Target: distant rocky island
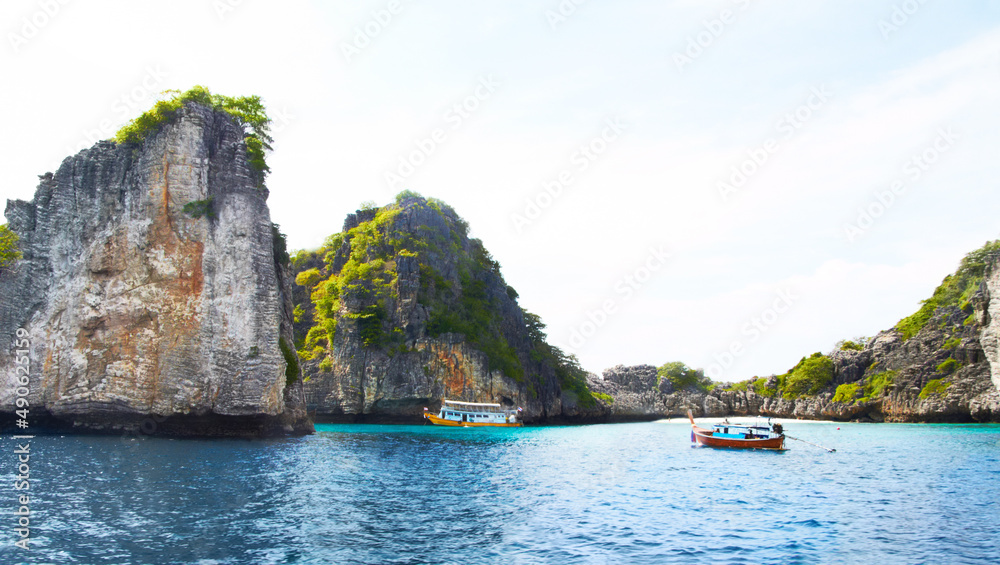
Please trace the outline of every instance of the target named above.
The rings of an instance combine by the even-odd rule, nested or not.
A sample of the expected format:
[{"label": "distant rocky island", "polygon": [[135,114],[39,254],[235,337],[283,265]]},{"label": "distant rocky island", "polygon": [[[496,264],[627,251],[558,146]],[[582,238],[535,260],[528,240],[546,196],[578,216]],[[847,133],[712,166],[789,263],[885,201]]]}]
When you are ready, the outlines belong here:
[{"label": "distant rocky island", "polygon": [[611,396],[615,400],[607,404],[612,421],[679,416],[689,409],[701,416],[760,415],[789,418],[879,422],[1000,422],[1000,267],[1000,242],[991,242],[966,256],[955,273],[948,276],[917,312],[875,337],[841,341],[829,354],[815,353],[805,357],[785,374],[754,378],[737,383],[711,383],[702,378],[684,378],[686,367],[618,366],[604,371],[601,376],[590,375],[588,384],[592,390]]},{"label": "distant rocky island", "polygon": [[1000,241],[971,252],[916,313],[876,336],[840,342],[831,352],[808,355],[786,373],[716,384],[682,362],[606,369],[601,376],[586,373],[575,359],[548,343],[541,318],[519,306],[517,291],[505,282],[499,265],[456,212],[444,202],[405,191],[388,205],[367,204],[347,218],[319,249],[287,253],[282,233],[269,217],[266,183],[269,121],[257,97],[228,98],[199,87],[161,102],[109,140],[66,159],[55,173],[43,174],[32,202],[8,201],[0,251],[0,335],[25,336],[31,365],[30,385],[22,389],[14,369],[25,357],[9,348],[0,351],[0,408],[5,432],[12,430],[19,397],[27,400],[34,430],[193,436],[263,436],[311,433],[313,422],[418,422],[425,406],[435,410],[443,398],[523,407],[527,423],[580,423],[646,420],[683,415],[689,409],[701,416],[762,415],[795,418],[903,422],[1000,422]]}]

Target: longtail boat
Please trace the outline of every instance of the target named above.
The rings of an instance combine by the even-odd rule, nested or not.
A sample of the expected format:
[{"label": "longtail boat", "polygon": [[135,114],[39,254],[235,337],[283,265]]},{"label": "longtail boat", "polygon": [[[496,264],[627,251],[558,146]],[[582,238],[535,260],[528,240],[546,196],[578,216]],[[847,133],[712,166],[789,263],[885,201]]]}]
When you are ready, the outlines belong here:
[{"label": "longtail boat", "polygon": [[737,424],[729,423],[727,419],[721,423],[713,424],[711,429],[699,427],[694,421],[691,411],[689,409],[688,417],[692,427],[692,441],[699,445],[722,448],[759,449],[783,450],[785,437],[781,423],[776,423],[772,427],[757,425]]},{"label": "longtail boat", "polygon": [[448,400],[444,400],[437,415],[431,414],[425,406],[424,411],[424,418],[436,425],[463,427],[519,427],[523,424],[518,419],[522,409],[512,410],[502,408],[500,404],[463,402]]}]

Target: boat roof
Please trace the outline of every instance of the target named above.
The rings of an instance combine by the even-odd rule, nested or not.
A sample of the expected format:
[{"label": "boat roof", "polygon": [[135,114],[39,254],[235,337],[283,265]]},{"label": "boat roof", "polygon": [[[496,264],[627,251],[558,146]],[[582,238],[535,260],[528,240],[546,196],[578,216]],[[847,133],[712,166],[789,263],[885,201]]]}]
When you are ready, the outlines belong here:
[{"label": "boat roof", "polygon": [[742,428],[765,429],[771,429],[767,426],[759,425],[755,424],[737,423],[716,423],[711,426],[718,428],[728,427],[731,428]]},{"label": "boat roof", "polygon": [[502,406],[500,404],[490,403],[476,403],[459,401],[449,400],[444,400],[443,403],[450,405],[454,405],[472,407],[490,407],[499,408]]}]

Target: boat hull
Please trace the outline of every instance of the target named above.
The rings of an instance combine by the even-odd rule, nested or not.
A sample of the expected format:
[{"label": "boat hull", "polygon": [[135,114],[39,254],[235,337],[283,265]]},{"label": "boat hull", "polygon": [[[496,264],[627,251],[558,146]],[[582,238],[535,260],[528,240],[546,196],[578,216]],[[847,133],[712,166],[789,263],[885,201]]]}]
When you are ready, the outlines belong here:
[{"label": "boat hull", "polygon": [[694,440],[697,444],[709,447],[747,449],[761,449],[782,450],[785,438],[783,434],[777,437],[744,439],[724,437],[716,437],[711,430],[700,428],[693,428],[693,434]]},{"label": "boat hull", "polygon": [[520,427],[523,425],[519,422],[511,423],[466,422],[444,419],[432,414],[424,414],[425,419],[429,420],[432,424],[444,426],[457,427]]}]

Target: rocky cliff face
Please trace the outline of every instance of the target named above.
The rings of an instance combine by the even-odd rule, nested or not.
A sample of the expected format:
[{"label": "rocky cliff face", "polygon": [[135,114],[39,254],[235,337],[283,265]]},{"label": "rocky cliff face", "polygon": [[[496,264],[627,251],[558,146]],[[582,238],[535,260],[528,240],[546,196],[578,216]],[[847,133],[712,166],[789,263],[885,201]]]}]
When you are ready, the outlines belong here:
[{"label": "rocky cliff face", "polygon": [[908,339],[899,328],[882,332],[859,349],[838,349],[830,353],[832,372],[830,380],[817,394],[798,395],[782,394],[779,376],[756,378],[734,385],[721,385],[708,392],[695,389],[675,391],[667,381],[657,379],[655,366],[615,367],[589,379],[591,390],[611,395],[610,418],[614,420],[646,419],[683,416],[690,409],[696,416],[761,415],[790,418],[906,422],[1000,422],[1000,317],[1000,260],[993,254],[986,264],[986,273],[977,293],[966,302],[931,304],[925,324]]},{"label": "rocky cliff face", "polygon": [[[265,189],[259,188],[247,163],[243,131],[227,114],[189,102],[179,113],[176,120],[137,146],[102,142],[64,161],[56,173],[43,175],[32,202],[8,201],[6,213],[10,226],[19,236],[24,257],[15,271],[3,274],[0,283],[0,335],[13,337],[20,327],[28,332],[31,367],[30,391],[31,423],[52,428],[110,432],[129,430],[179,435],[231,435],[250,436],[311,431],[293,378],[286,378],[286,360],[278,343],[282,335],[291,342],[291,308],[287,275],[275,257]],[[13,412],[16,395],[13,351],[0,350],[0,411]],[[190,203],[204,215],[197,218],[183,210]]]},{"label": "rocky cliff face", "polygon": [[419,422],[425,406],[435,411],[443,398],[523,407],[526,422],[602,418],[604,409],[586,390],[583,371],[546,343],[540,320],[519,308],[516,292],[505,283],[498,266],[479,241],[467,237],[467,225],[444,203],[410,195],[385,208],[360,211],[347,217],[343,231],[329,238],[326,248],[298,255],[293,262],[299,285],[295,292],[298,343],[304,364],[306,403],[316,421],[388,421]]},{"label": "rocky cliff face", "polygon": [[980,329],[979,341],[988,364],[991,378],[996,389],[1000,390],[1000,259],[996,259],[986,275],[981,295],[974,300],[976,306],[977,324]]}]

